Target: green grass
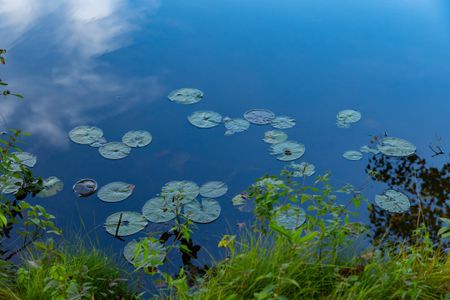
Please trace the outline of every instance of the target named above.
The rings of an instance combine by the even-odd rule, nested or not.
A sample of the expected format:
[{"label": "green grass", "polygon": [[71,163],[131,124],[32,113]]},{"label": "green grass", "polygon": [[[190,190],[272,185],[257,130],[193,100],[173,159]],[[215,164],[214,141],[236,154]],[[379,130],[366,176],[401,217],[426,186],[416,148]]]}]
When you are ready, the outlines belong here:
[{"label": "green grass", "polygon": [[450,256],[440,251],[434,251],[426,243],[412,246],[402,245],[395,254],[384,254],[378,251],[367,252],[363,257],[359,256],[331,263],[329,258],[321,258],[312,251],[311,245],[291,245],[283,237],[277,236],[258,238],[247,235],[240,240],[234,255],[211,270],[195,295],[179,294],[176,298],[183,299],[303,299],[439,299],[450,299]]}]

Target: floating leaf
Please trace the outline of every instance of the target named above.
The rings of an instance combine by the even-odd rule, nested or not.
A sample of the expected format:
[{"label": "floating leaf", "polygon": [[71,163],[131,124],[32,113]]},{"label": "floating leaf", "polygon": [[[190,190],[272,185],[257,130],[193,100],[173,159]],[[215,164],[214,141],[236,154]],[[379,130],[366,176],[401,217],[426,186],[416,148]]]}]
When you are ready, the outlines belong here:
[{"label": "floating leaf", "polygon": [[87,179],[82,179],[76,182],[73,186],[73,192],[79,196],[80,197],[86,197],[91,195],[95,193],[97,189],[97,183],[95,180],[86,178]]},{"label": "floating leaf", "polygon": [[193,104],[198,102],[202,100],[203,96],[203,92],[197,89],[191,88],[183,88],[181,89],[175,90],[170,93],[168,97],[171,101],[181,104]]},{"label": "floating leaf", "polygon": [[23,165],[29,167],[34,167],[37,161],[37,157],[34,155],[30,153],[26,152],[12,152],[11,154],[17,158],[17,160],[13,158],[10,158],[10,162],[11,162],[10,166],[10,170],[14,172],[16,172],[20,171],[20,166]]},{"label": "floating leaf", "polygon": [[165,184],[162,188],[161,196],[169,201],[173,201],[178,202],[183,204],[188,203],[195,199],[199,193],[199,188],[197,184],[193,182],[189,181],[172,181]]},{"label": "floating leaf", "polygon": [[244,113],[244,118],[249,122],[253,124],[259,125],[263,125],[270,124],[271,121],[275,118],[275,114],[272,111],[264,109],[252,109]]},{"label": "floating leaf", "polygon": [[211,181],[206,183],[200,187],[200,195],[204,197],[213,198],[221,197],[222,196],[226,194],[228,190],[228,187],[226,183],[219,181]]},{"label": "floating leaf", "polygon": [[357,151],[349,150],[350,151],[346,151],[343,155],[344,158],[348,160],[354,161],[361,160],[363,156],[362,153],[361,153]]},{"label": "floating leaf", "polygon": [[385,155],[389,156],[400,157],[410,156],[416,152],[416,147],[412,144],[406,140],[394,137],[384,137],[380,142],[380,143],[377,148],[381,152]]},{"label": "floating leaf", "polygon": [[11,194],[15,193],[19,190],[23,183],[23,179],[10,176],[2,175],[0,177],[0,193],[5,194]]},{"label": "floating leaf", "polygon": [[361,147],[359,151],[363,153],[368,153],[377,154],[381,152],[378,149],[369,147],[368,145],[365,145]]},{"label": "floating leaf", "polygon": [[275,118],[271,121],[272,128],[273,127],[279,129],[288,129],[294,127],[296,123],[295,120],[295,119],[285,116],[279,116]]},{"label": "floating leaf", "polygon": [[292,163],[287,166],[293,170],[293,177],[299,177],[312,176],[315,172],[315,166],[312,164],[304,162],[303,162],[299,164],[293,163]]},{"label": "floating leaf", "polygon": [[285,161],[290,161],[295,160],[301,157],[305,152],[305,146],[302,144],[295,141],[288,141],[281,143],[277,144],[273,144],[271,147],[271,155],[276,155],[278,160]]},{"label": "floating leaf", "polygon": [[170,221],[176,217],[176,205],[170,200],[166,199],[162,197],[156,197],[147,201],[144,205],[142,211],[144,217],[148,220],[155,223],[162,223]]},{"label": "floating leaf", "polygon": [[240,193],[232,198],[232,202],[233,206],[238,206],[246,204],[248,200],[248,196],[246,194],[242,193]]},{"label": "floating leaf", "polygon": [[245,131],[246,130],[250,127],[250,123],[246,120],[238,118],[233,119],[228,117],[224,117],[223,120],[224,125],[227,130],[226,129],[225,135],[228,136],[232,135],[236,133]]},{"label": "floating leaf", "polygon": [[131,148],[125,144],[121,142],[110,142],[106,144],[99,148],[99,153],[105,158],[114,160],[121,159],[129,155],[131,151]]},{"label": "floating leaf", "polygon": [[275,222],[280,226],[288,230],[293,230],[298,228],[305,223],[306,219],[306,215],[304,210],[303,209],[299,207],[292,206],[288,208],[278,208],[276,212]]},{"label": "floating leaf", "polygon": [[58,193],[63,190],[64,185],[62,181],[58,178],[54,176],[52,176],[43,180],[43,184],[42,189],[36,196],[42,198],[46,197],[50,197],[55,195]]},{"label": "floating leaf", "polygon": [[197,223],[210,223],[217,219],[220,215],[221,211],[221,208],[217,200],[211,199],[204,199],[200,202],[196,200],[189,203],[184,206],[184,216]]},{"label": "floating leaf", "polygon": [[219,113],[212,111],[197,111],[188,116],[188,121],[193,125],[200,128],[210,128],[214,127],[218,125],[222,122],[222,117]]},{"label": "floating leaf", "polygon": [[288,137],[288,135],[282,131],[276,130],[270,130],[272,131],[267,131],[265,132],[263,141],[270,144],[278,144],[287,141]]},{"label": "floating leaf", "polygon": [[149,267],[155,268],[162,264],[166,256],[167,251],[163,244],[157,241],[153,241],[147,238],[144,238],[139,241],[141,241],[144,239],[148,239],[148,253],[147,257],[143,256],[145,255],[142,250],[136,253],[136,249],[138,242],[135,240],[130,241],[124,248],[124,256],[127,261],[135,266],[144,267],[148,268]]},{"label": "floating leaf", "polygon": [[94,142],[89,145],[92,147],[97,148],[101,147],[107,143],[107,140],[103,137],[100,138]]},{"label": "floating leaf", "polygon": [[141,214],[137,212],[127,211],[121,211],[123,212],[118,212],[111,215],[107,217],[104,225],[107,232],[115,236],[128,236],[138,232],[142,230],[147,226],[148,222]]},{"label": "floating leaf", "polygon": [[134,185],[123,182],[112,182],[100,188],[97,194],[97,197],[101,200],[107,202],[118,202],[126,199],[131,195],[133,191],[135,186]]},{"label": "floating leaf", "polygon": [[93,143],[103,136],[103,132],[100,128],[93,126],[80,126],[73,128],[69,133],[69,138],[74,142],[80,144],[88,144],[88,145]]},{"label": "floating leaf", "polygon": [[389,212],[394,213],[404,213],[410,209],[410,202],[407,196],[401,192],[394,190],[390,189],[385,191],[382,195],[376,195],[375,200],[376,204],[381,208]]},{"label": "floating leaf", "polygon": [[337,121],[337,126],[341,128],[349,128],[352,123],[354,123],[358,122],[361,118],[361,114],[360,112],[353,110],[348,109],[338,112],[338,113],[336,117]]},{"label": "floating leaf", "polygon": [[146,146],[150,144],[152,140],[152,135],[147,131],[142,130],[138,130],[136,131],[130,131],[126,133],[125,134],[122,138],[122,142],[126,145],[130,147],[142,147]]}]

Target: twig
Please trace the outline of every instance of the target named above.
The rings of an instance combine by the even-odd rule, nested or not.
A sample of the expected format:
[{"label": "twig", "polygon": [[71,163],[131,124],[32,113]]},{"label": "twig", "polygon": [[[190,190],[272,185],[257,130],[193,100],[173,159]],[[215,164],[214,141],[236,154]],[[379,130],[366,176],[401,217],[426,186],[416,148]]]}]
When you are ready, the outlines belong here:
[{"label": "twig", "polygon": [[444,153],[444,152],[440,146],[435,146],[435,148],[432,148],[434,147],[430,145],[429,147],[430,149],[434,154],[433,153],[432,157],[440,156],[438,155],[443,155]]}]

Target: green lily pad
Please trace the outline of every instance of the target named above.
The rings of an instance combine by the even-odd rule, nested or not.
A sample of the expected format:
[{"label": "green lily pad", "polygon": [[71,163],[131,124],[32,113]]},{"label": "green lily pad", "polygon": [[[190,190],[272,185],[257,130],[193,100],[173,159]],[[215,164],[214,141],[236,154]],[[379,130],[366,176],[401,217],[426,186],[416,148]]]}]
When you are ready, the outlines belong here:
[{"label": "green lily pad", "polygon": [[275,222],[280,226],[288,230],[294,230],[298,228],[305,223],[306,219],[306,214],[305,212],[302,208],[298,207],[292,206],[288,208],[278,208],[276,213]]},{"label": "green lily pad", "polygon": [[272,127],[279,129],[288,129],[294,127],[296,123],[295,119],[285,116],[279,116],[275,118],[274,118],[271,122]]},{"label": "green lily pad", "polygon": [[305,152],[305,146],[302,144],[295,141],[288,141],[281,143],[277,144],[273,144],[271,147],[271,155],[276,155],[278,160],[285,161],[292,161],[300,158]]},{"label": "green lily pad", "polygon": [[167,183],[162,187],[161,196],[169,201],[174,201],[179,203],[184,204],[188,203],[194,200],[198,195],[200,190],[198,185],[191,181],[172,181]]},{"label": "green lily pad", "polygon": [[95,193],[97,189],[97,182],[92,179],[87,178],[77,181],[73,186],[73,192],[76,194],[80,197],[87,197]]},{"label": "green lily pad", "polygon": [[250,127],[250,123],[246,120],[238,118],[234,118],[234,119],[228,117],[224,117],[226,118],[223,118],[223,122],[226,129],[225,135],[228,136],[233,135],[233,134],[245,131]]},{"label": "green lily pad", "polygon": [[266,109],[252,109],[244,113],[244,118],[249,122],[253,124],[260,125],[265,125],[270,124],[271,121],[275,118],[275,114],[271,111]]},{"label": "green lily pad", "polygon": [[86,144],[88,145],[93,143],[103,136],[103,132],[100,128],[93,126],[80,126],[73,128],[69,133],[69,138],[74,142],[80,144]]},{"label": "green lily pad", "polygon": [[359,151],[362,153],[368,153],[377,154],[381,152],[378,149],[367,146],[369,145],[365,145],[359,148],[361,149]]},{"label": "green lily pad", "polygon": [[376,195],[375,200],[376,204],[382,209],[392,213],[402,213],[407,212],[410,208],[410,202],[407,196],[401,192],[394,190],[390,189],[385,191],[382,195]]},{"label": "green lily pad", "polygon": [[211,198],[215,198],[220,197],[226,194],[228,190],[228,187],[226,183],[219,181],[211,181],[206,183],[200,187],[200,195],[204,197]]},{"label": "green lily pad", "polygon": [[106,144],[99,148],[99,153],[105,158],[114,160],[121,159],[129,155],[131,151],[131,148],[125,144],[121,142],[110,142]]},{"label": "green lily pad", "polygon": [[180,88],[182,89],[175,90],[170,93],[168,97],[170,100],[176,103],[183,104],[193,104],[198,102],[202,100],[203,96],[203,92],[197,89],[191,88]]},{"label": "green lily pad", "polygon": [[219,217],[221,212],[221,208],[218,201],[211,199],[204,199],[200,202],[196,200],[189,203],[184,206],[184,210],[183,212],[184,216],[197,223],[210,223],[214,221]]},{"label": "green lily pad", "polygon": [[15,193],[19,190],[23,183],[23,179],[10,176],[2,175],[0,177],[0,193],[3,194],[11,194]]},{"label": "green lily pad", "polygon": [[58,178],[54,176],[52,176],[43,180],[43,189],[36,196],[42,198],[46,197],[50,197],[55,195],[61,191],[63,190],[64,185],[62,181]]},{"label": "green lily pad", "polygon": [[133,191],[135,186],[131,184],[123,182],[113,182],[101,187],[97,193],[97,197],[101,200],[107,202],[117,202],[122,201],[126,199],[131,195]]},{"label": "green lily pad", "polygon": [[263,141],[270,144],[278,144],[287,141],[288,137],[288,136],[285,132],[277,130],[272,130],[270,131],[266,131],[264,135]]},{"label": "green lily pad", "polygon": [[148,222],[141,214],[137,212],[127,211],[121,211],[123,212],[118,212],[108,216],[105,222],[104,226],[107,232],[116,237],[116,231],[118,236],[128,236],[138,232],[142,230],[147,226]]},{"label": "green lily pad", "polygon": [[136,253],[136,249],[138,242],[135,240],[130,241],[124,248],[124,256],[126,260],[134,266],[155,268],[162,265],[167,253],[167,251],[163,244],[156,241],[152,241],[147,238],[142,238],[141,241],[144,239],[148,239],[148,256],[144,258],[144,254],[141,250],[140,253]]},{"label": "green lily pad", "polygon": [[122,142],[126,145],[130,147],[142,147],[146,146],[150,144],[152,140],[152,135],[147,131],[142,130],[138,130],[136,131],[130,131],[126,133],[125,134],[122,138]]},{"label": "green lily pad", "polygon": [[210,128],[214,127],[218,125],[222,122],[222,117],[219,113],[212,111],[197,111],[188,116],[188,121],[193,125],[200,128]]},{"label": "green lily pad", "polygon": [[299,164],[293,163],[289,164],[288,167],[293,170],[293,176],[295,177],[299,177],[312,176],[314,173],[315,175],[315,166],[312,164],[304,162],[303,162]]},{"label": "green lily pad", "polygon": [[361,160],[363,156],[360,152],[352,150],[348,150],[350,151],[346,151],[343,155],[344,158],[348,160],[355,161]]},{"label": "green lily pad", "polygon": [[232,198],[232,202],[233,206],[239,206],[244,205],[246,204],[248,200],[248,196],[246,194],[242,193],[240,193]]},{"label": "green lily pad", "polygon": [[16,157],[18,161],[12,158],[9,159],[11,163],[9,167],[10,171],[16,172],[20,171],[20,166],[23,165],[27,167],[34,167],[37,161],[37,157],[34,155],[30,153],[26,152],[12,152],[11,154],[15,156]]},{"label": "green lily pad", "polygon": [[386,137],[382,139],[377,147],[380,152],[387,156],[402,157],[410,156],[416,152],[416,147],[411,143],[403,139],[398,138],[394,137]]},{"label": "green lily pad", "polygon": [[97,148],[101,147],[107,143],[107,140],[103,137],[100,138],[89,145],[90,146],[96,148]]},{"label": "green lily pad", "polygon": [[351,124],[358,122],[361,118],[362,117],[360,112],[354,110],[348,109],[338,112],[338,113],[336,117],[337,121],[337,126],[341,128],[349,128]]},{"label": "green lily pad", "polygon": [[171,201],[167,199],[160,197],[156,197],[147,201],[144,205],[142,211],[143,216],[148,220],[154,223],[162,223],[170,221],[176,217],[176,208],[175,204]]}]

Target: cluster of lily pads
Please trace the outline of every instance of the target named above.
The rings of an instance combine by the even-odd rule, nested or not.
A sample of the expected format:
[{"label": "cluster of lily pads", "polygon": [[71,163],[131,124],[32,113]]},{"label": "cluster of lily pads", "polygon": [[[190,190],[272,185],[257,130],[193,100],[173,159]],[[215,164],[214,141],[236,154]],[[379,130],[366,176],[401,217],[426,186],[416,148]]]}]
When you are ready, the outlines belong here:
[{"label": "cluster of lily pads", "polygon": [[98,148],[100,155],[107,159],[117,160],[128,156],[131,152],[131,148],[137,148],[146,146],[150,144],[152,140],[152,136],[148,131],[142,130],[134,130],[126,132],[123,136],[121,142],[108,142],[103,135],[103,130],[97,127],[84,125],[73,128],[69,133],[69,137],[74,143],[86,145],[96,148]]}]

